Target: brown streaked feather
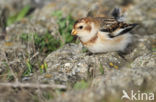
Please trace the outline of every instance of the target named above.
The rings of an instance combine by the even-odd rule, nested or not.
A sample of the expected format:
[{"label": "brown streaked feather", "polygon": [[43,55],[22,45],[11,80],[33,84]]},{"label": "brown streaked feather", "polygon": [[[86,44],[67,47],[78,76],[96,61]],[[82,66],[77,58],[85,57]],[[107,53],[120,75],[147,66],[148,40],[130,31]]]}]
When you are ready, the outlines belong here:
[{"label": "brown streaked feather", "polygon": [[101,31],[112,32],[118,28],[124,28],[122,27],[127,26],[127,24],[122,22],[119,22],[113,18],[108,18],[110,19],[104,18],[97,18],[98,23],[100,24],[100,28],[99,28]]},{"label": "brown streaked feather", "polygon": [[101,28],[100,31],[106,32],[110,32],[111,33],[118,29],[125,28],[129,26],[130,25],[122,22],[116,22],[111,24],[110,24],[106,27],[105,28]]},{"label": "brown streaked feather", "polygon": [[113,32],[115,29],[120,28],[124,28],[129,26],[130,25],[132,24],[123,23],[125,22],[120,22],[113,18],[109,18],[99,17],[94,18],[96,19],[96,23],[100,24],[100,28],[98,29],[102,30],[100,29],[104,29],[108,31]]},{"label": "brown streaked feather", "polygon": [[91,31],[91,27],[92,26],[88,25],[85,27],[85,31],[86,30],[90,32]]},{"label": "brown streaked feather", "polygon": [[[103,32],[107,32],[110,34],[108,36],[112,38],[113,37],[118,36],[127,32],[133,29],[137,24],[128,24],[123,22],[119,22],[113,18],[109,19],[103,18],[97,18],[97,22],[98,21],[100,25],[99,30]],[[119,34],[113,34],[116,32],[120,30],[121,29],[122,29],[124,30],[118,33]]]},{"label": "brown streaked feather", "polygon": [[113,18],[108,18],[100,17],[96,17],[95,19],[97,24],[99,24],[100,28],[100,29],[104,29],[109,28],[112,24],[116,24],[118,22]]}]

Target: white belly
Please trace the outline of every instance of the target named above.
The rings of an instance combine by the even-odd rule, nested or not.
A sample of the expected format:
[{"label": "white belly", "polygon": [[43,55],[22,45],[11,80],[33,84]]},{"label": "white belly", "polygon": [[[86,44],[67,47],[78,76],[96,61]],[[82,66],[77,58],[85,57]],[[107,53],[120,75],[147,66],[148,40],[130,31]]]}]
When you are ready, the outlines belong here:
[{"label": "white belly", "polygon": [[131,35],[127,34],[129,35],[125,34],[127,35],[122,35],[125,36],[123,40],[119,42],[115,43],[109,43],[114,39],[108,39],[111,40],[107,42],[103,42],[99,40],[98,40],[93,44],[89,46],[86,46],[90,52],[95,53],[112,52],[110,51],[124,51],[124,50],[127,46],[130,42],[131,44]]},{"label": "white belly", "polygon": [[107,44],[95,43],[97,44],[95,44],[91,46],[87,46],[88,50],[93,53],[100,53],[104,52],[115,51],[115,49],[111,46]]}]

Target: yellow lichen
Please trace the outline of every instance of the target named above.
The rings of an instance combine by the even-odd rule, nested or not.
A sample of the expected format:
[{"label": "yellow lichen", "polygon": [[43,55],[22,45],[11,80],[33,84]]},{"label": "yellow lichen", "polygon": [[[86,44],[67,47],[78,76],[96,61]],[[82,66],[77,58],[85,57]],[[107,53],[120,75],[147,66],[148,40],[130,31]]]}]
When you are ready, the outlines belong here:
[{"label": "yellow lichen", "polygon": [[45,74],[45,76],[43,77],[47,78],[51,78],[53,76],[50,74]]},{"label": "yellow lichen", "polygon": [[114,66],[114,65],[111,61],[109,64],[110,66]]},{"label": "yellow lichen", "polygon": [[114,65],[114,68],[116,69],[120,68],[116,65]]},{"label": "yellow lichen", "polygon": [[11,42],[7,42],[6,41],[5,46],[12,46],[14,44]]}]

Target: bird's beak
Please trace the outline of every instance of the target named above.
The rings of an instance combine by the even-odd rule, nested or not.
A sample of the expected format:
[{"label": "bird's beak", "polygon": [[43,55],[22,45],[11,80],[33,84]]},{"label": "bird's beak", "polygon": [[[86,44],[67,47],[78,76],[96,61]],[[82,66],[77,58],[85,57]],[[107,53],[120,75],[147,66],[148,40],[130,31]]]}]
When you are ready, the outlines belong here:
[{"label": "bird's beak", "polygon": [[77,33],[77,31],[73,29],[71,34],[74,35],[78,34]]}]

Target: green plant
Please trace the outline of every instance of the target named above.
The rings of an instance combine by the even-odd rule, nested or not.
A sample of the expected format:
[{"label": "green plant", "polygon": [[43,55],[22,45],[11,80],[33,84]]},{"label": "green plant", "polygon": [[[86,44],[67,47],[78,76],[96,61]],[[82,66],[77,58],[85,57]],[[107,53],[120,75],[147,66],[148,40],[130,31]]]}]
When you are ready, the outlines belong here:
[{"label": "green plant", "polygon": [[104,69],[102,64],[100,64],[99,71],[102,73],[100,74],[104,74]]},{"label": "green plant", "polygon": [[57,11],[53,13],[54,14],[51,14],[57,18],[57,22],[59,26],[59,32],[63,40],[62,42],[61,40],[61,46],[62,46],[67,43],[71,43],[73,40],[73,36],[71,34],[72,28],[75,21],[71,16],[72,15],[66,16],[68,17],[64,17],[63,18],[62,13],[61,11]]},{"label": "green plant", "polygon": [[[55,39],[51,34],[47,33],[42,35],[34,34],[27,34],[25,33],[21,34],[20,38],[25,42],[28,41],[34,41],[34,42],[36,49],[40,50],[41,52],[45,52],[47,54],[53,51],[54,51],[58,48],[64,45],[64,44],[73,42],[73,36],[71,34],[72,28],[75,21],[74,20],[70,15],[64,18],[61,11],[56,11],[58,12],[53,13],[53,16],[57,17],[57,22],[59,26],[59,32],[61,36],[61,38],[59,39]],[[17,18],[19,18],[23,17],[21,16],[19,17]],[[28,10],[23,10],[26,11]]]},{"label": "green plant", "polygon": [[88,52],[88,49],[84,47],[82,49],[83,54],[84,53]]},{"label": "green plant", "polygon": [[25,70],[23,75],[25,76],[29,76],[30,74],[31,72],[32,74],[32,68],[33,68],[32,64],[31,64],[29,59],[27,59],[25,63],[26,63],[26,70]]},{"label": "green plant", "polygon": [[42,93],[44,98],[47,100],[51,100],[50,99],[52,100],[54,97],[53,92],[49,91],[44,92]]},{"label": "green plant", "polygon": [[22,40],[27,42],[28,41],[32,41],[33,39],[33,35],[35,34],[30,34],[24,33],[20,35],[20,37]]},{"label": "green plant", "polygon": [[76,89],[84,89],[88,88],[89,84],[89,83],[83,80],[80,81],[75,83],[73,88]]},{"label": "green plant", "polygon": [[9,69],[8,68],[7,79],[9,81],[10,81],[14,79],[14,77]]},{"label": "green plant", "polygon": [[9,82],[10,81],[14,80],[14,76],[13,76],[9,67],[8,63],[4,61],[3,64],[5,65],[6,69],[6,78]]},{"label": "green plant", "polygon": [[156,50],[156,48],[152,48],[152,51],[155,52]]},{"label": "green plant", "polygon": [[12,16],[8,17],[7,22],[7,26],[11,24],[20,20],[26,16],[30,10],[31,7],[28,5],[24,7],[24,9],[23,7],[19,13],[15,14]]},{"label": "green plant", "polygon": [[37,49],[41,52],[43,52],[47,54],[55,50],[60,47],[60,40],[55,39],[51,34],[47,33],[42,35],[34,34],[28,34],[22,33],[24,34],[21,34],[20,38],[25,42],[34,40],[34,42],[36,49]]},{"label": "green plant", "polygon": [[45,34],[40,36],[36,34],[34,36],[34,40],[36,48],[40,49],[40,51],[47,53],[49,53],[55,50],[60,47],[60,40],[55,39],[51,34],[47,33]]},{"label": "green plant", "polygon": [[40,73],[42,73],[46,72],[48,67],[46,62],[43,62],[45,63],[41,65],[40,68]]}]

